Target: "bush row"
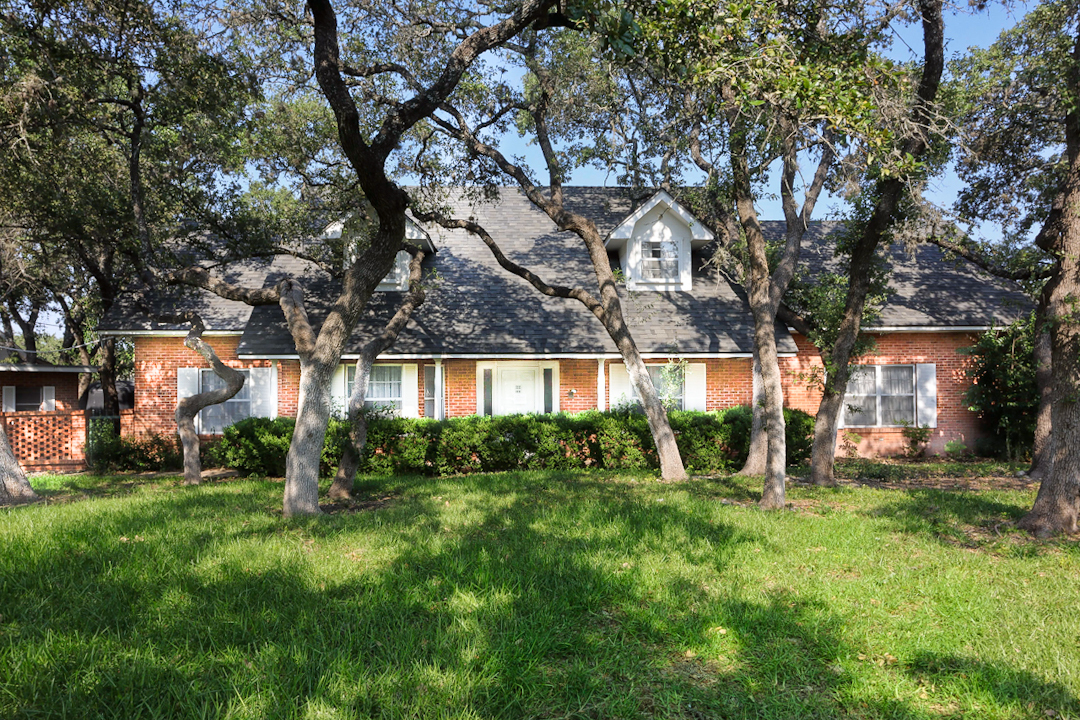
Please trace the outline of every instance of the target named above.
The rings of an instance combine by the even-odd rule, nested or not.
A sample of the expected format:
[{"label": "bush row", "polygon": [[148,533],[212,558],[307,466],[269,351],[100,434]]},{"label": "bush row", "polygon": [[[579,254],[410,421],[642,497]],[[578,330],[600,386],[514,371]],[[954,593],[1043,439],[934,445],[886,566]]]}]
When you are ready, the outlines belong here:
[{"label": "bush row", "polygon": [[90,418],[88,440],[85,448],[87,464],[97,474],[119,471],[135,471],[139,472],[169,470],[182,468],[182,453],[180,449],[178,436],[152,434],[145,437],[129,438],[117,436],[113,423],[106,419]]},{"label": "bush row", "polygon": [[[592,468],[639,470],[658,468],[657,454],[643,413],[618,410],[606,412],[593,411],[576,414],[522,415],[491,417],[473,416],[440,420],[371,417],[359,473],[380,475],[403,474],[449,475],[522,469],[569,469]],[[697,473],[720,473],[735,470],[745,461],[749,445],[751,413],[747,406],[711,413],[674,411],[668,414],[687,470]],[[221,440],[212,450],[216,462],[249,474],[282,476],[294,426],[293,418],[250,418],[225,429]],[[786,410],[788,464],[799,464],[810,456],[814,418],[799,410]],[[323,474],[332,472],[348,439],[348,424],[342,420],[331,420],[322,454]]]}]

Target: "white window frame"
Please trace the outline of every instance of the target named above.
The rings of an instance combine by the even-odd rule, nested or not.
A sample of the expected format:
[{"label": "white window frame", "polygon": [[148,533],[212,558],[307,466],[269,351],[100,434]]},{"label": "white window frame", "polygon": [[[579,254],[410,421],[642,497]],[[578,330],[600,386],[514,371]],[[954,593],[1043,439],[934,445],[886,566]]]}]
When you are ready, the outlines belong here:
[{"label": "white window frame", "polygon": [[[222,435],[226,425],[219,428],[212,427],[208,428],[204,415],[209,410],[220,405],[235,407],[246,404],[247,410],[237,421],[252,417],[252,386],[250,369],[245,368],[236,370],[245,376],[245,381],[243,387],[237,394],[247,391],[247,398],[241,398],[233,397],[223,402],[208,406],[200,411],[196,417],[196,424],[198,435]],[[220,379],[211,368],[198,368],[198,374],[199,382],[198,393],[206,392],[208,388],[204,385],[204,378],[209,377]]]},{"label": "white window frame", "polygon": [[[669,399],[678,399],[678,406],[673,408],[682,411],[685,407],[686,385],[686,373],[684,368],[680,373],[679,390],[678,394],[665,396],[663,389],[658,385],[658,381],[662,380],[662,372],[664,368],[671,366],[678,366],[674,363],[660,363],[645,364],[654,388],[660,396],[661,400],[665,407],[669,407]],[[631,401],[640,405],[641,401],[636,385],[632,381],[630,385],[631,395]]]},{"label": "white window frame", "polygon": [[[886,424],[882,422],[882,399],[886,397],[911,397],[912,416],[909,425],[917,425],[919,418],[919,379],[917,371],[917,364],[909,363],[895,363],[891,364],[855,365],[851,367],[852,373],[873,371],[875,388],[875,412],[876,424],[862,425],[853,424],[848,421],[848,404],[847,399],[848,393],[846,388],[843,409],[842,426],[850,428],[901,428],[904,424]],[[883,384],[883,373],[885,368],[906,368],[910,370],[912,381],[912,392],[908,394],[885,394]]]},{"label": "white window frame", "polygon": [[[650,284],[668,284],[681,283],[681,243],[678,239],[662,238],[660,239],[641,239],[640,244],[640,282]],[[655,276],[650,276],[647,268],[652,263],[656,263],[658,268],[662,270],[665,263],[673,263],[673,272],[666,274],[661,273]],[[654,249],[659,249],[660,257],[656,258],[652,256]]]},{"label": "white window frame", "polygon": [[[386,408],[392,408],[392,414],[398,417],[404,416],[404,402],[406,390],[405,385],[405,375],[403,365],[399,364],[392,364],[380,363],[372,365],[372,371],[369,375],[367,392],[366,390],[364,407],[370,409],[378,406]],[[399,391],[397,397],[386,397],[375,399],[371,398],[371,391],[374,374],[376,369],[387,369],[397,369],[397,383]],[[355,380],[357,364],[346,365],[345,378],[346,404],[351,396]],[[389,380],[392,385],[395,381]],[[376,382],[385,383],[381,380]]]}]

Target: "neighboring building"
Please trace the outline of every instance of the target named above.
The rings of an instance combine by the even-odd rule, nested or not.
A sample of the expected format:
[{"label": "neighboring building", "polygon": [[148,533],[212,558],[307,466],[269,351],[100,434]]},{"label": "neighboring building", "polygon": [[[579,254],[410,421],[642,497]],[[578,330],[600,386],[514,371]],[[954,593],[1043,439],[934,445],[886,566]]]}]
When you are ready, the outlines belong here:
[{"label": "neighboring building", "polygon": [[59,471],[80,469],[85,465],[84,448],[86,437],[86,413],[79,408],[79,374],[97,372],[97,368],[90,366],[65,366],[0,363],[0,385],[2,396],[0,407],[0,418],[17,460],[26,471]]},{"label": "neighboring building", "polygon": [[[413,227],[409,236],[434,246],[424,268],[438,271],[437,282],[392,349],[380,357],[369,382],[368,399],[412,418],[606,409],[635,399],[621,358],[599,322],[578,301],[544,297],[524,281],[500,268],[484,244],[466,232]],[[567,205],[592,218],[606,235],[611,260],[624,276],[624,311],[639,348],[661,382],[660,368],[675,357],[686,362],[683,380],[666,389],[684,409],[713,410],[751,402],[752,320],[744,290],[707,262],[712,254],[712,232],[663,191],[635,204],[623,189],[566,188]],[[966,387],[965,356],[957,352],[990,326],[1010,323],[1030,306],[1022,291],[944,257],[935,246],[919,245],[911,256],[899,247],[891,252],[893,293],[874,328],[878,351],[857,361],[867,367],[850,384],[845,426],[862,436],[861,450],[870,454],[892,453],[902,448],[901,420],[934,427],[931,449],[939,452],[950,439],[971,443],[979,428],[962,399]],[[205,336],[226,363],[248,371],[249,381],[237,397],[200,414],[200,432],[213,435],[230,422],[251,415],[295,415],[300,364],[278,306],[251,307],[204,294],[193,301],[208,322]],[[176,400],[219,382],[198,355],[182,346],[186,328],[158,325],[128,309],[107,316],[100,332],[134,337],[136,397],[134,410],[123,413],[123,433],[173,432]],[[507,255],[552,283],[595,288],[595,275],[580,238],[559,230],[516,190],[504,188],[499,202],[453,208],[459,217],[473,217],[489,231]],[[813,413],[817,410],[822,359],[805,338],[780,327],[777,332],[787,405]],[[332,388],[335,405],[344,408],[360,348],[397,308],[405,285],[401,262],[372,299],[347,348]],[[323,274],[293,257],[279,257],[270,263],[250,261],[235,269],[234,279],[261,285],[287,274],[301,279],[311,319],[318,326],[335,296]],[[804,259],[810,274],[833,262],[827,235],[836,225],[815,222],[806,233]],[[765,223],[766,231],[781,238],[782,223]]]}]

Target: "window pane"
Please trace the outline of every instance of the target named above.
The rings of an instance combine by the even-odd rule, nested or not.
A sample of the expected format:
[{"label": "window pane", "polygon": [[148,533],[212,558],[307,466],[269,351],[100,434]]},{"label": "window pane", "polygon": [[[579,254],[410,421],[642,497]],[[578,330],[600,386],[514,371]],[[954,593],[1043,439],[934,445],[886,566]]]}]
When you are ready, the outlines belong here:
[{"label": "window pane", "polygon": [[881,409],[882,413],[881,424],[894,426],[903,423],[914,423],[914,396],[882,396],[881,401]]},{"label": "window pane", "polygon": [[346,399],[350,398],[354,389],[356,373],[357,368],[355,364],[346,366]]},{"label": "window pane", "polygon": [[847,395],[844,400],[844,424],[848,426],[870,426],[877,425],[877,407],[876,396],[857,396]]},{"label": "window pane", "polygon": [[[199,412],[197,425],[200,433],[205,434],[216,434],[221,432],[224,428],[250,416],[251,412],[251,405],[250,374],[248,370],[241,370],[246,382],[237,394],[223,403],[210,406]],[[201,369],[200,374],[200,392],[207,392],[226,388],[226,382],[210,369]]]},{"label": "window pane", "polygon": [[876,395],[876,375],[874,366],[862,366],[851,368],[846,394],[850,396]]},{"label": "window pane", "polygon": [[39,387],[26,387],[16,386],[15,391],[15,410],[18,412],[35,412],[39,411],[42,403],[42,389]]},{"label": "window pane", "polygon": [[679,275],[678,258],[678,244],[671,241],[645,241],[642,245],[642,274],[644,279],[653,280],[668,280],[677,279]]},{"label": "window pane", "polygon": [[882,378],[882,395],[914,395],[914,387],[913,366],[885,366],[881,368]]},{"label": "window pane", "polygon": [[426,365],[424,369],[424,416],[428,418],[434,418],[436,414],[435,404],[436,396],[435,365]]},{"label": "window pane", "polygon": [[368,389],[365,399],[365,406],[370,408],[376,406],[385,408],[389,407],[399,411],[403,409],[402,394],[402,366],[373,366],[369,378]]}]

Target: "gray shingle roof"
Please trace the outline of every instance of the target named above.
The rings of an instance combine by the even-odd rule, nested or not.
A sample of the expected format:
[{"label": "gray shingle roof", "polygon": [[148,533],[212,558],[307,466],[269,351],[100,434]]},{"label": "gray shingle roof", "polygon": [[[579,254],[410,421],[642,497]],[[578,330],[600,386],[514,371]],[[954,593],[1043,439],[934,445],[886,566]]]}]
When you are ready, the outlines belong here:
[{"label": "gray shingle roof", "polygon": [[[523,280],[500,268],[483,242],[467,232],[430,229],[439,252],[425,261],[426,268],[438,268],[439,280],[389,353],[396,355],[612,354],[617,350],[599,321],[577,301],[543,296]],[[705,257],[694,256],[693,293],[623,293],[625,315],[640,350],[645,353],[749,353],[752,346],[752,321],[743,294],[714,270],[701,269]],[[452,207],[456,217],[472,217],[487,229],[510,258],[540,274],[549,283],[581,286],[596,292],[595,274],[582,241],[572,233],[557,231],[553,223],[514,189],[504,190],[497,204]],[[276,307],[255,308],[238,350],[242,355],[269,356],[295,355],[295,348]],[[605,234],[632,211],[631,202],[622,189],[568,188],[567,206],[588,211]],[[320,324],[334,298],[328,283],[293,258],[277,260],[270,276],[280,272],[303,273],[309,317]],[[401,293],[383,292],[373,297],[345,352],[357,354],[364,341],[378,331],[400,301]],[[783,329],[778,334],[781,352],[796,352],[796,346]]]},{"label": "gray shingle roof", "polygon": [[[394,355],[594,354],[616,352],[600,322],[577,301],[544,297],[523,280],[501,269],[481,241],[466,232],[428,228],[439,251],[425,260],[425,269],[437,268],[439,278],[390,352]],[[889,302],[875,325],[886,327],[948,327],[1002,324],[1013,320],[1032,305],[1017,286],[995,279],[966,262],[947,260],[936,246],[918,245],[913,256],[900,246],[888,250],[894,268]],[[625,315],[642,353],[749,353],[752,346],[752,320],[743,290],[703,263],[707,256],[694,252],[693,292],[627,292],[621,288]],[[451,209],[457,217],[472,217],[487,228],[508,256],[555,284],[579,285],[595,292],[595,276],[582,242],[574,234],[557,231],[553,223],[515,189],[503,188],[499,201],[470,206],[461,199]],[[243,332],[239,353],[250,356],[295,356],[295,349],[277,305],[254,308],[205,294],[183,300],[202,310],[209,330]],[[277,257],[273,262],[249,261],[231,268],[231,277],[250,286],[263,286],[286,274],[302,279],[310,319],[318,327],[337,294],[327,276],[293,257]],[[592,218],[604,235],[621,222],[636,206],[623,188],[566,187],[566,206]],[[839,266],[828,238],[838,225],[819,221],[808,228],[803,251],[804,273],[808,278]],[[378,292],[371,300],[345,352],[354,355],[396,309],[402,293]],[[180,329],[156,325],[128,305],[115,308],[100,326],[115,331]],[[789,334],[779,327],[777,335],[780,352],[796,352]],[[783,236],[783,222],[764,222],[765,232],[774,237]]]},{"label": "gray shingle roof", "polygon": [[[919,243],[910,248],[896,242],[885,251],[891,267],[887,302],[873,326],[884,328],[919,327],[979,327],[1009,324],[1033,308],[1032,301],[1016,284],[993,276],[961,258],[950,258],[936,245]],[[811,281],[816,274],[839,271],[840,265],[828,236],[839,229],[839,224],[832,222],[811,223],[805,238],[801,259],[802,273]],[[779,238],[783,232],[783,223],[768,223],[768,232]]]}]

